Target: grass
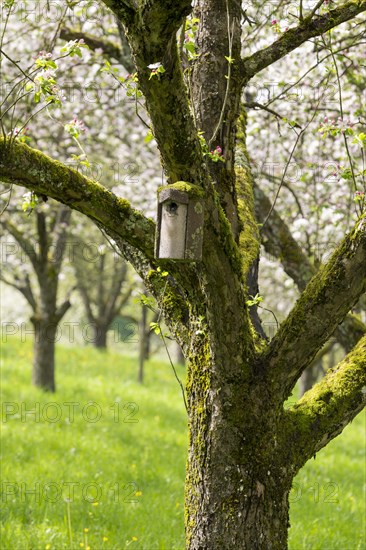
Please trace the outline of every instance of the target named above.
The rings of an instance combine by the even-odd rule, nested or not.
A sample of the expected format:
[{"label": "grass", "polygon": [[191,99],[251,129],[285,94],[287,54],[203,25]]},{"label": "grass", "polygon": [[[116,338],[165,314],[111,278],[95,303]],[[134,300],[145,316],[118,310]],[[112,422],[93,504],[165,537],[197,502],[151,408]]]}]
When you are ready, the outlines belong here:
[{"label": "grass", "polygon": [[[58,390],[55,395],[47,395],[30,386],[31,344],[12,340],[4,346],[2,372],[3,411],[1,461],[2,497],[1,548],[22,550],[88,548],[93,549],[184,550],[183,506],[184,478],[187,443],[186,417],[179,387],[168,364],[159,360],[150,360],[146,367],[146,378],[143,387],[137,383],[137,362],[134,358],[112,353],[98,352],[91,348],[68,348],[59,346],[57,352],[57,376]],[[290,549],[352,550],[365,548],[364,529],[365,508],[363,494],[364,473],[363,466],[365,416],[359,416],[344,432],[303,469],[297,478],[292,495]],[[184,368],[178,367],[179,376],[184,378]],[[69,513],[71,529],[67,526]]]}]

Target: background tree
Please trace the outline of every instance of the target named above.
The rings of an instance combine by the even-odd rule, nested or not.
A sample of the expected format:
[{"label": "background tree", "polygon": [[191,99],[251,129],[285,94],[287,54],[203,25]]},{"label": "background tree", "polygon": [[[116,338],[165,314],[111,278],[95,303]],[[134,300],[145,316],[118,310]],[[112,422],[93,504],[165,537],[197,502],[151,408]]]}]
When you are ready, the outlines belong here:
[{"label": "background tree", "polygon": [[82,238],[79,230],[79,237],[74,236],[72,240],[72,247],[74,252],[72,263],[76,280],[76,286],[80,294],[84,309],[86,318],[93,331],[92,343],[99,349],[107,349],[107,333],[116,317],[121,314],[129,300],[136,283],[131,277],[127,263],[106,244],[103,236],[99,232],[99,236],[87,223],[88,238]]},{"label": "background tree", "polygon": [[[130,194],[132,185],[140,184],[134,192],[135,199],[143,206],[147,185],[157,183],[152,169],[147,170],[141,179],[141,166],[153,163],[155,154],[141,136],[141,126],[133,121],[134,127],[131,132],[133,113],[130,108],[134,100],[126,96],[118,85],[105,82],[104,73],[98,72],[104,57],[100,49],[94,55],[84,54],[84,60],[75,54],[70,56],[70,50],[60,53],[59,57],[66,62],[57,88],[52,83],[55,71],[51,64],[47,69],[49,85],[54,87],[56,102],[59,107],[63,99],[62,112],[60,119],[51,110],[52,100],[35,104],[26,87],[23,76],[16,64],[12,63],[2,51],[1,60],[2,75],[1,96],[1,124],[3,135],[10,131],[21,140],[39,148],[47,147],[54,157],[63,160],[83,173],[96,179],[100,179],[117,193]],[[60,23],[70,15],[75,18],[66,5],[64,10],[59,11],[59,6],[51,6],[57,11],[50,13],[46,4],[27,2],[17,5],[9,1],[2,8],[4,26],[1,35],[1,44],[11,49],[14,55],[34,57],[34,52],[52,51],[55,47],[57,37],[54,33],[54,21],[60,16]],[[115,129],[108,115],[117,105],[123,109],[125,119]],[[96,16],[95,20],[104,33],[114,18],[105,10]],[[27,239],[31,230],[25,214],[17,217],[17,231]],[[104,129],[95,131],[92,119],[98,115],[98,110],[107,106],[111,107],[103,114]],[[93,162],[88,161],[84,148],[88,142],[93,142]],[[47,113],[51,124],[34,116],[39,107]],[[96,3],[90,2],[81,6],[91,16]],[[7,187],[3,196],[2,210],[8,201],[6,192],[10,190],[14,201],[14,189]],[[77,117],[79,104],[83,104],[83,113],[86,123]],[[105,161],[105,141],[108,134],[108,144],[113,145]],[[27,32],[27,38],[20,42],[13,37]],[[117,281],[109,281],[115,290],[113,299],[118,301],[116,287]],[[102,341],[106,335],[100,327],[96,333]],[[74,252],[70,236],[67,245],[71,256]],[[52,242],[53,234],[46,234],[43,239]],[[133,157],[130,151],[130,141],[135,143]],[[44,44],[44,38],[49,28],[50,38]],[[32,234],[36,249],[38,245],[37,236]],[[39,26],[39,15],[46,16]],[[75,220],[74,229],[82,224]],[[71,286],[75,283],[68,276],[68,282]],[[41,63],[47,63],[47,58],[43,56]],[[37,353],[41,354],[46,349],[42,347]],[[107,283],[107,276],[99,285]],[[48,231],[49,227],[46,223],[43,230]],[[97,322],[103,323],[103,319],[98,317]],[[16,18],[11,16],[16,9]],[[17,101],[20,94],[23,101]],[[89,308],[94,316],[93,306]],[[49,363],[47,356],[43,362]],[[5,28],[10,32],[5,35]],[[139,164],[135,159],[139,156]],[[41,360],[37,357],[35,363]],[[22,124],[26,119],[27,125]]]},{"label": "background tree", "polygon": [[[18,141],[4,139],[0,146],[0,176],[3,181],[17,183],[66,203],[101,225],[136,269],[156,299],[170,329],[183,348],[188,364],[187,396],[190,436],[186,486],[186,535],[188,548],[285,548],[287,543],[288,497],[293,479],[300,468],[343,429],[365,405],[366,345],[365,336],[328,375],[291,408],[283,407],[299,377],[366,289],[366,228],[362,196],[349,234],[338,244],[328,262],[323,264],[304,289],[300,297],[269,343],[254,329],[248,306],[247,279],[259,252],[260,234],[254,215],[252,163],[246,149],[246,115],[239,120],[242,90],[256,74],[301,46],[306,41],[322,35],[343,22],[351,20],[366,9],[365,1],[349,2],[333,8],[318,3],[312,11],[300,5],[298,21],[264,48],[258,33],[241,58],[241,23],[251,16],[230,0],[225,5],[207,0],[197,1],[194,13],[198,21],[191,67],[184,82],[176,34],[192,10],[190,2],[182,1],[172,5],[157,0],[137,5],[127,1],[105,1],[125,28],[136,68],[139,88],[144,98],[160,153],[167,183],[193,194],[201,194],[205,200],[204,245],[202,263],[186,264],[154,258],[154,223],[104,187]],[[356,171],[351,159],[355,191],[362,193],[362,170]],[[340,134],[340,127],[332,123],[329,130]],[[354,138],[363,139],[357,128]]]},{"label": "background tree", "polygon": [[[45,203],[30,214],[30,222],[25,225],[22,219],[19,223],[19,218],[26,215],[16,210],[5,211],[1,220],[3,246],[9,248],[8,261],[3,266],[0,276],[1,281],[14,288],[22,294],[30,306],[32,313],[30,318],[34,331],[34,348],[32,380],[34,385],[49,391],[55,391],[55,345],[58,338],[59,323],[72,305],[68,296],[59,302],[59,283],[64,257],[71,214],[70,208],[58,204],[51,204]],[[36,205],[31,203],[39,200],[35,195],[32,199],[30,192],[24,202],[28,202],[29,209]],[[8,236],[11,236],[15,245],[14,249]]]}]

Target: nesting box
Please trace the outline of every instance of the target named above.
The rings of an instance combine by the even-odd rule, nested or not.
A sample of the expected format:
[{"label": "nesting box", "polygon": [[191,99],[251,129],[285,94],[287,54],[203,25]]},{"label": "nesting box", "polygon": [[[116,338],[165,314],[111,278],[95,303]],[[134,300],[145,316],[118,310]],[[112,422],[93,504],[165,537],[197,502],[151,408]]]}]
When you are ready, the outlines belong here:
[{"label": "nesting box", "polygon": [[158,259],[171,259],[185,261],[200,261],[202,257],[203,225],[204,221],[204,202],[202,189],[196,186],[183,182],[179,182],[175,184],[159,188],[158,193],[158,205],[157,228],[155,247],[155,257]]}]

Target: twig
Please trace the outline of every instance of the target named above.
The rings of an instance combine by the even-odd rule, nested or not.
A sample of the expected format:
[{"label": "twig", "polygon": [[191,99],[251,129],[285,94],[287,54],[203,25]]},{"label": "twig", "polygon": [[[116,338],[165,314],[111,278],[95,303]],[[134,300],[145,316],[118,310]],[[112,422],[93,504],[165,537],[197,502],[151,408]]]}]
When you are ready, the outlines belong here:
[{"label": "twig", "polygon": [[277,331],[279,328],[279,323],[277,318],[274,312],[273,311],[258,304],[258,306],[259,308],[269,312],[272,314],[275,320],[277,327]]},{"label": "twig", "polygon": [[300,0],[299,9],[299,19],[302,23],[303,19],[303,0]]},{"label": "twig", "polygon": [[[13,188],[13,184],[11,184],[10,189],[3,192],[9,192],[9,195],[5,205],[3,209],[1,210],[0,215],[1,216],[7,208],[10,202]],[[2,192],[1,194],[3,194]]]},{"label": "twig", "polygon": [[[339,96],[339,103],[340,111],[342,122],[344,118],[343,103],[342,91],[338,66],[335,56],[333,52],[331,40],[331,36],[330,34],[329,47],[336,74],[337,84]],[[348,159],[351,171],[354,190],[357,191],[357,184],[353,166],[352,159],[349,149],[347,139],[345,132],[343,132],[343,138]],[[323,40],[324,44],[325,42],[324,38]],[[356,209],[357,211],[357,204]]]},{"label": "twig", "polygon": [[171,358],[165,339],[164,334],[161,332],[162,339],[168,356],[170,364],[173,370],[175,377],[178,382],[180,386],[184,403],[185,408],[188,414],[188,407],[185,394],[184,388],[182,383],[178,376],[174,365]]},{"label": "twig", "polygon": [[315,14],[317,10],[321,7],[325,0],[319,0],[317,4],[316,4],[314,8],[311,12],[309,16],[309,19],[311,19]]},{"label": "twig", "polygon": [[230,82],[231,78],[232,50],[232,44],[234,32],[234,25],[235,21],[233,20],[231,27],[231,32],[230,29],[230,16],[229,11],[228,0],[226,0],[227,16],[228,33],[229,51],[229,57],[230,61],[228,63],[228,67],[227,84],[225,93],[224,100],[220,115],[219,120],[212,136],[208,143],[208,149],[210,149],[212,142],[215,140],[222,123],[227,102],[229,94]]},{"label": "twig", "polygon": [[[267,215],[262,225],[261,230],[262,231],[269,218],[273,211],[283,184],[289,165],[296,149],[298,143],[300,139],[314,119],[317,113],[319,104],[323,98],[325,91],[320,98],[314,111],[313,115],[310,120],[306,123],[305,127],[301,130],[297,136],[295,143],[292,149],[289,157],[286,163],[285,169],[282,176],[279,186],[276,193],[275,198]],[[329,81],[329,76],[328,79]]]},{"label": "twig", "polygon": [[29,75],[25,73],[18,63],[11,58],[6,54],[2,48],[0,48],[0,52],[13,64],[17,67],[20,72],[28,79],[32,81],[34,84],[34,81]]},{"label": "twig", "polygon": [[[160,309],[159,312],[158,318],[156,322],[159,327],[161,336],[168,356],[170,364],[173,370],[175,377],[177,380],[180,386],[186,411],[188,412],[188,408],[183,385],[177,374],[176,370],[171,358],[165,339],[164,335],[161,329],[160,323],[160,319],[162,314],[162,309]],[[165,293],[168,282],[168,280],[166,280],[162,296],[163,299]]]},{"label": "twig", "polygon": [[[284,117],[280,115],[280,114],[266,106],[257,102],[251,102],[247,103],[244,104],[248,108],[259,109],[264,110],[271,114],[272,114],[279,119],[283,120]],[[294,122],[292,126],[293,128],[297,128],[301,129],[301,127],[298,123]]]}]

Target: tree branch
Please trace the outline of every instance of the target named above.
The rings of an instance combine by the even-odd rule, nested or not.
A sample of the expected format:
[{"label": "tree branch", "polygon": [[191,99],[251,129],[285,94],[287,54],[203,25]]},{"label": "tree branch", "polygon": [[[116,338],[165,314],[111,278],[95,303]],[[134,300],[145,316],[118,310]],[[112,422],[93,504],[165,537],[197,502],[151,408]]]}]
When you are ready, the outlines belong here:
[{"label": "tree branch", "polygon": [[347,2],[323,15],[306,17],[301,24],[284,32],[280,38],[269,46],[252,54],[252,55],[242,59],[242,71],[244,83],[247,83],[252,77],[265,68],[272,64],[297,48],[309,39],[319,36],[331,29],[353,18],[360,13],[366,11],[366,0],[351,0]]},{"label": "tree branch", "polygon": [[366,289],[366,217],[359,220],[351,233],[347,235],[335,251],[327,264],[323,265],[309,283],[291,312],[270,344],[264,354],[268,367],[267,373],[270,378],[270,383],[281,388],[280,392],[284,398],[287,398],[302,372],[313,360],[318,350],[322,347],[351,308]]},{"label": "tree branch", "polygon": [[[137,17],[127,18],[117,9],[117,2],[106,2],[124,25],[137,71],[139,86],[146,99],[146,104],[153,126],[153,133],[161,153],[162,163],[170,183],[185,181],[201,186],[203,178],[203,168],[201,148],[188,100],[178,53],[176,34],[184,18],[192,9],[190,0],[183,0],[173,3],[160,0],[142,2]],[[161,63],[165,72],[155,74],[149,65]]]},{"label": "tree branch", "polygon": [[114,308],[115,315],[122,310],[130,298],[135,288],[135,284],[131,284],[124,293],[119,295],[119,298],[120,299],[116,300],[115,310]]},{"label": "tree branch", "polygon": [[103,3],[114,12],[118,19],[126,25],[132,23],[137,13],[137,11],[134,0],[103,0]]},{"label": "tree branch", "polygon": [[[262,242],[267,253],[281,262],[284,270],[287,274],[295,283],[302,292],[311,278],[316,272],[315,268],[310,262],[298,243],[293,237],[286,223],[284,222],[275,209],[273,209],[271,215],[270,223],[265,224],[261,231]],[[268,198],[258,186],[254,184],[254,192],[256,216],[259,223],[263,223],[267,216],[272,206],[271,202]]]},{"label": "tree branch", "polygon": [[196,0],[194,14],[200,21],[195,38],[196,45],[199,54],[192,64],[192,71],[189,75],[191,101],[194,109],[197,128],[201,131],[210,151],[219,146],[222,152],[222,158],[225,162],[212,162],[208,160],[207,165],[211,178],[220,197],[220,202],[231,225],[234,238],[237,242],[240,229],[235,191],[235,176],[234,172],[236,123],[240,110],[240,100],[242,88],[242,81],[240,72],[241,40],[241,2],[230,0]]},{"label": "tree branch", "polygon": [[[77,284],[77,288],[81,296],[86,312],[87,318],[89,323],[95,323],[95,317],[92,310],[91,305],[91,299],[85,287],[80,281],[82,279],[79,279]],[[76,277],[78,272],[76,268]]]},{"label": "tree branch", "polygon": [[[247,102],[244,104],[247,109],[251,109],[258,110],[258,109],[263,110],[271,114],[277,118],[278,119],[283,119],[284,117],[277,112],[263,104],[253,101],[249,102]],[[293,127],[296,128],[301,129],[301,126],[295,122],[294,121]]]},{"label": "tree branch", "polygon": [[45,269],[47,270],[48,264],[48,252],[50,243],[49,242],[49,237],[46,224],[46,217],[44,212],[35,210],[35,212],[39,251],[39,259],[38,264],[39,270],[38,275]]},{"label": "tree branch", "polygon": [[285,445],[295,458],[296,470],[300,469],[304,464],[331,440],[341,433],[345,426],[364,408],[366,401],[366,336],[364,336],[353,350],[336,367],[329,369],[325,377],[310,390],[290,409],[285,412],[285,420],[287,427],[285,438]]},{"label": "tree branch", "polygon": [[[47,195],[87,216],[116,242],[119,250],[126,259],[133,265],[157,300],[166,318],[176,320],[170,326],[174,334],[179,331],[182,343],[185,337],[188,343],[188,332],[185,326],[188,322],[188,305],[189,293],[196,288],[197,281],[193,267],[166,260],[158,263],[154,258],[154,245],[155,223],[133,208],[127,200],[120,199],[100,184],[85,177],[73,169],[24,144],[13,141],[10,148],[8,140],[0,139],[0,181],[9,182],[26,187],[40,194]],[[157,268],[161,263],[170,275],[168,285]]]},{"label": "tree branch", "polygon": [[0,281],[9,286],[14,288],[22,294],[31,307],[33,311],[36,311],[37,304],[32,291],[30,283],[29,277],[30,276],[26,275],[23,281],[11,281],[7,279],[4,275],[3,270],[0,274]]},{"label": "tree branch", "polygon": [[[34,269],[37,274],[39,273],[39,258],[36,250],[31,241],[20,231],[19,231],[18,227],[11,222],[10,219],[0,220],[1,225],[11,234],[18,243],[23,251],[29,259]],[[1,173],[1,164],[0,166],[0,175]]]},{"label": "tree branch", "polygon": [[[267,253],[281,262],[284,270],[287,274],[295,283],[301,292],[303,291],[311,278],[317,271],[304,252],[298,243],[293,237],[286,223],[285,223],[274,208],[271,215],[271,223],[264,226],[262,230],[262,243]],[[346,352],[349,352],[366,332],[366,326],[352,314],[348,314],[344,320],[335,330],[334,335]],[[271,207],[271,203],[268,198],[257,185],[254,185],[254,191],[256,214],[257,219],[260,224],[266,218]]]},{"label": "tree branch", "polygon": [[72,304],[71,303],[69,300],[70,299],[66,299],[61,305],[57,307],[55,314],[55,315],[57,322],[58,323],[63,317],[70,308]]},{"label": "tree branch", "polygon": [[[118,312],[120,308],[117,308],[118,301],[119,297],[122,298],[122,286],[125,281],[127,273],[127,266],[124,264],[124,268],[120,268],[117,273],[110,286],[108,293],[108,299],[105,304],[105,314],[106,318],[112,321],[115,316]],[[126,296],[126,302],[129,296]]]},{"label": "tree branch", "polygon": [[102,49],[104,54],[114,59],[123,65],[128,72],[132,73],[136,70],[131,58],[131,55],[125,52],[124,56],[122,49],[119,45],[112,42],[95,36],[88,33],[71,28],[62,28],[60,32],[60,38],[68,41],[77,39],[83,39],[90,49],[94,51],[98,49]]},{"label": "tree branch", "polygon": [[154,255],[154,223],[132,208],[128,201],[118,198],[99,183],[92,181],[73,169],[24,144],[13,142],[10,148],[9,143],[0,138],[0,180],[21,185],[38,193],[46,195],[86,215],[94,221],[101,223],[114,234],[119,236],[146,255],[151,260]]}]

